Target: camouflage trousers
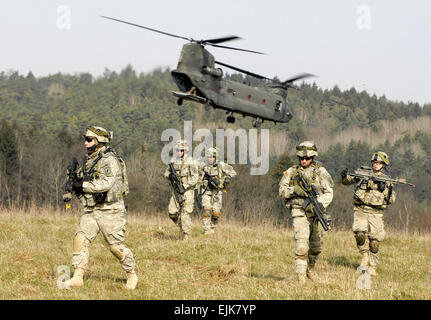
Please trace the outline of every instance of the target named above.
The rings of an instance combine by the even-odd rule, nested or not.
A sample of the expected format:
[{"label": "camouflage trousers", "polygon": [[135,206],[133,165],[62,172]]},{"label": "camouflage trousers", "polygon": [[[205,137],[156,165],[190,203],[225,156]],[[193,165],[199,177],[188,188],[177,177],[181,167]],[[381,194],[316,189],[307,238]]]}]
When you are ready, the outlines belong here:
[{"label": "camouflage trousers", "polygon": [[369,207],[364,207],[354,206],[354,213],[352,230],[357,237],[359,231],[360,232],[364,233],[363,242],[357,240],[357,246],[361,254],[369,252],[370,262],[370,266],[376,266],[379,260],[378,245],[380,242],[384,240],[386,234],[384,228],[383,214],[381,210],[376,209]]},{"label": "camouflage trousers", "polygon": [[223,192],[220,190],[206,190],[202,197],[203,215],[202,222],[204,230],[214,229],[217,225],[222,214],[221,210],[222,206],[222,198]]},{"label": "camouflage trousers", "polygon": [[315,265],[322,250],[323,240],[322,242],[323,233],[323,229],[318,221],[313,218],[307,218],[303,209],[299,208],[293,208],[292,211],[293,225],[295,244],[295,272],[305,274],[308,265]]},{"label": "camouflage trousers", "polygon": [[184,193],[184,203],[180,206],[173,195],[171,197],[168,208],[169,216],[174,223],[178,226],[183,233],[187,234],[191,234],[192,229],[191,214],[193,211],[194,203],[195,199],[194,194],[194,189],[188,190]]},{"label": "camouflage trousers", "polygon": [[79,225],[75,234],[74,245],[74,250],[72,260],[72,267],[77,268],[79,267],[85,269],[87,268],[89,257],[89,244],[95,239],[100,231],[108,244],[112,253],[118,258],[122,267],[127,273],[135,268],[135,262],[134,257],[130,249],[126,247],[123,243],[125,239],[126,223],[124,212],[118,213],[96,211],[89,213],[85,213],[81,216]]}]

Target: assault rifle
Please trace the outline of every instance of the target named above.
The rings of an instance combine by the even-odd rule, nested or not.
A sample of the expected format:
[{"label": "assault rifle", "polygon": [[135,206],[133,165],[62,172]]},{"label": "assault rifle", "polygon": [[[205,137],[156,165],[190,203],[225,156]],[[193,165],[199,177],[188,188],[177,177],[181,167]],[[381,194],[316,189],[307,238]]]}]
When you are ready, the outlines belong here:
[{"label": "assault rifle", "polygon": [[180,180],[177,173],[173,167],[173,163],[169,163],[169,181],[173,190],[173,193],[177,203],[180,205],[185,201],[184,198],[185,189]]},{"label": "assault rifle", "polygon": [[307,194],[307,197],[303,203],[302,207],[305,211],[307,207],[311,204],[315,217],[320,223],[325,231],[332,230],[332,220],[329,218],[325,220],[326,211],[325,207],[317,200],[318,193],[316,186],[312,184],[310,187],[302,175],[298,175],[299,182],[305,190]]},{"label": "assault rifle", "polygon": [[212,176],[205,171],[204,172],[204,180],[205,178],[208,182],[208,187],[211,189],[219,189],[221,184],[220,180],[218,179],[214,176]]},{"label": "assault rifle", "polygon": [[347,174],[356,178],[369,180],[370,179],[376,182],[382,182],[394,184],[405,184],[412,187],[415,187],[415,185],[411,183],[406,182],[406,179],[400,178],[398,178],[394,179],[374,174],[371,167],[365,166],[361,166],[360,169],[355,170],[352,174],[352,172],[348,172]]},{"label": "assault rifle", "polygon": [[[63,196],[63,200],[66,204],[66,209],[70,209],[70,202],[72,198],[72,193],[73,191],[77,194],[76,190],[73,190],[73,183],[78,180],[77,171],[79,164],[77,160],[74,156],[71,163],[67,168],[67,176],[68,176],[65,187],[65,193]],[[115,152],[113,148],[109,146],[103,153],[99,153],[98,157],[94,160],[90,169],[88,172],[83,171],[84,175],[83,181],[90,181],[92,178],[92,174],[96,171],[95,166],[99,160],[103,157],[103,155],[109,152]],[[103,201],[105,196],[106,199],[106,192],[104,193],[98,193],[94,194],[97,198],[101,198]],[[115,145],[115,147],[122,143],[125,139],[125,138]]]},{"label": "assault rifle", "polygon": [[78,180],[77,176],[77,172],[76,172],[79,165],[78,160],[74,157],[73,156],[71,164],[67,166],[67,180],[65,186],[65,193],[63,196],[63,200],[66,204],[66,209],[70,209],[70,202],[72,198],[73,186],[74,181]]}]

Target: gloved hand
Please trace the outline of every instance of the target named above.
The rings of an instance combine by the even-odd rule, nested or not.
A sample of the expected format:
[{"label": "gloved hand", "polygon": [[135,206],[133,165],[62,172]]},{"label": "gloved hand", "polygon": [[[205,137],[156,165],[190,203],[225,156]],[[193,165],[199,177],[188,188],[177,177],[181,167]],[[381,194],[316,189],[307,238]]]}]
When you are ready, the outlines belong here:
[{"label": "gloved hand", "polygon": [[66,192],[68,193],[63,194],[63,201],[66,202],[70,202],[72,199],[72,194],[70,192]]},{"label": "gloved hand", "polygon": [[231,178],[230,177],[226,177],[224,180],[224,185],[226,186],[231,182]]},{"label": "gloved hand", "polygon": [[382,192],[384,191],[386,187],[386,183],[384,181],[380,181],[377,183],[378,189],[381,193]]},{"label": "gloved hand", "polygon": [[308,196],[306,192],[298,185],[295,185],[293,190],[296,195],[302,197],[306,197]]},{"label": "gloved hand", "polygon": [[347,177],[348,169],[349,168],[345,168],[341,173],[341,176],[343,179]]},{"label": "gloved hand", "polygon": [[329,214],[325,214],[324,217],[325,220],[330,230],[333,229],[333,222],[332,218]]}]

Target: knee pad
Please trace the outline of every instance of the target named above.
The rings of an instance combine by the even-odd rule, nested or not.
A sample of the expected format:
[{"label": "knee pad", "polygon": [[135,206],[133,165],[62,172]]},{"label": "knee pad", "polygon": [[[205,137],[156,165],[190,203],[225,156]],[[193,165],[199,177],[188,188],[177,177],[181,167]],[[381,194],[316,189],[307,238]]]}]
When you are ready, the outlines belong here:
[{"label": "knee pad", "polygon": [[175,223],[177,223],[179,219],[179,214],[177,213],[173,214],[169,213],[169,218]]},{"label": "knee pad", "polygon": [[297,244],[295,249],[295,253],[296,257],[301,259],[305,259],[307,254],[308,254],[309,248],[306,244]]},{"label": "knee pad", "polygon": [[110,248],[110,250],[115,257],[117,257],[120,262],[124,260],[126,255],[124,251],[124,246],[122,245],[111,245]]},{"label": "knee pad", "polygon": [[73,249],[76,253],[80,252],[84,249],[88,247],[89,243],[89,240],[85,237],[83,233],[80,232],[76,234],[73,241]]},{"label": "knee pad", "polygon": [[370,251],[375,254],[378,253],[379,247],[379,241],[375,239],[370,239]]},{"label": "knee pad", "polygon": [[212,214],[212,210],[210,208],[206,208],[206,206],[203,211],[203,217],[206,218],[210,218]]},{"label": "knee pad", "polygon": [[321,250],[310,250],[309,255],[310,256],[318,256],[321,252]]},{"label": "knee pad", "polygon": [[365,242],[366,238],[365,232],[361,231],[357,231],[359,232],[355,232],[355,236],[356,242],[358,246],[362,246]]},{"label": "knee pad", "polygon": [[222,212],[218,211],[214,211],[213,214],[213,216],[217,218],[218,219],[222,214]]},{"label": "knee pad", "polygon": [[74,238],[73,243],[72,267],[76,268],[80,267],[85,269],[88,261],[89,251],[88,247],[90,242],[82,233],[77,233]]}]

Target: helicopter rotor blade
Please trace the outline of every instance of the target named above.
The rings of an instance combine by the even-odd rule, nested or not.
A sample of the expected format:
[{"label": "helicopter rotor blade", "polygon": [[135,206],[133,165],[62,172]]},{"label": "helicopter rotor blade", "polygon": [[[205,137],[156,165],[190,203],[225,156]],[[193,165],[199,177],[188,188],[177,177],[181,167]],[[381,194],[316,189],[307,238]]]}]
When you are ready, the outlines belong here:
[{"label": "helicopter rotor blade", "polygon": [[244,49],[231,47],[218,45],[210,43],[206,43],[211,46],[221,48],[234,50],[248,52],[252,53],[261,54],[265,55],[265,53],[255,51],[251,50]]},{"label": "helicopter rotor blade", "polygon": [[218,38],[212,39],[202,40],[202,43],[207,44],[216,44],[229,41],[240,39],[243,39],[237,36],[235,36],[231,35],[233,36],[229,36]]},{"label": "helicopter rotor blade", "polygon": [[182,39],[190,41],[193,39],[185,37],[173,34],[158,30],[147,27],[129,22],[118,19],[105,16],[100,16],[103,18],[108,19],[119,22],[142,28],[145,29],[155,32],[159,33],[173,37]]},{"label": "helicopter rotor blade", "polygon": [[170,33],[140,25],[122,20],[106,16],[100,16],[103,18],[115,21],[134,26],[148,30],[158,33],[177,38],[198,43],[202,45],[210,45],[216,47],[228,49],[241,51],[254,53],[259,54],[266,54],[260,52],[249,50],[231,47],[217,45],[217,43],[221,43],[242,38],[235,36],[226,36],[226,37],[210,39],[197,41],[192,38],[189,38]]},{"label": "helicopter rotor blade", "polygon": [[232,66],[218,61],[215,61],[215,63],[226,67],[232,69],[249,75],[255,77],[259,79],[261,79],[272,80],[268,78],[255,73],[253,73],[249,71]]},{"label": "helicopter rotor blade", "polygon": [[309,77],[314,77],[315,75],[308,73],[301,73],[282,82],[283,85],[289,85],[295,81],[297,81],[297,80]]}]

